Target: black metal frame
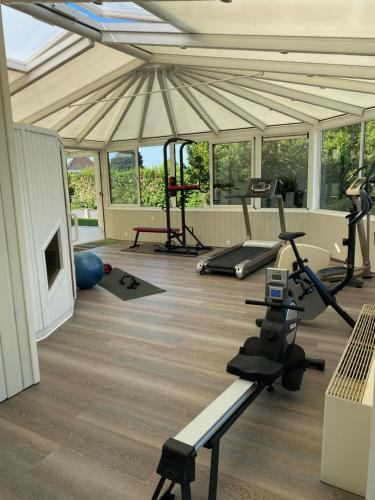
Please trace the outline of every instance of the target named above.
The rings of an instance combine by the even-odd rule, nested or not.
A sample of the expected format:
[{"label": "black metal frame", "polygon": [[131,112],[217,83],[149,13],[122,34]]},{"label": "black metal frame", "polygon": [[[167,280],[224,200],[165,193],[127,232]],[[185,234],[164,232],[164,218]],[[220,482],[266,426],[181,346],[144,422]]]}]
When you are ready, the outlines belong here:
[{"label": "black metal frame", "polygon": [[[177,137],[170,137],[165,143],[163,147],[164,181],[165,201],[165,205],[167,233],[167,240],[163,247],[159,247],[154,250],[157,252],[163,252],[179,254],[198,255],[200,250],[211,250],[212,248],[203,244],[194,232],[193,228],[188,227],[186,223],[186,197],[185,190],[180,190],[180,199],[179,208],[181,212],[181,228],[180,233],[176,234],[171,227],[171,196],[176,193],[169,190],[168,158],[167,153],[169,145],[182,141],[179,157],[180,163],[180,185],[184,186],[184,169],[183,156],[184,148],[190,144],[195,144],[195,141],[187,140]],[[196,241],[196,245],[192,246],[187,244],[187,232]],[[176,240],[178,243],[176,246]]]},{"label": "black metal frame", "polygon": [[[194,449],[187,446],[185,454],[178,457],[179,461],[176,467],[176,454],[168,447],[168,443],[177,442],[173,439],[167,441],[163,447],[162,457],[159,463],[157,471],[161,477],[151,500],[171,500],[175,498],[172,491],[176,484],[179,484],[181,488],[181,496],[182,500],[191,500],[191,483],[195,478],[195,460],[197,453]],[[219,428],[206,442],[203,447],[211,450],[210,478],[209,483],[208,500],[216,500],[217,495],[218,472],[220,452],[220,441],[223,436],[256,398],[268,385],[263,383],[258,383],[253,391],[249,396],[237,409]],[[166,491],[160,496],[162,490],[164,485],[167,480],[171,481]]]}]

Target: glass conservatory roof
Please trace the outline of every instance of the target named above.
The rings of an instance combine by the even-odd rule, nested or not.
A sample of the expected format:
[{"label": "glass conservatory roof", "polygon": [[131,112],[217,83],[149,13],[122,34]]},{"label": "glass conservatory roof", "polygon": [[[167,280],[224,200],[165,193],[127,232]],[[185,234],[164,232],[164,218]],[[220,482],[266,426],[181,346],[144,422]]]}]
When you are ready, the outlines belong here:
[{"label": "glass conservatory roof", "polygon": [[[252,129],[263,134],[273,127],[298,127],[308,129],[323,120],[344,116],[360,121],[371,108],[375,108],[375,39],[372,20],[375,16],[375,2],[371,0],[330,0],[251,0],[234,0],[230,3],[213,0],[171,0],[161,1],[52,3],[40,2],[14,3],[14,11],[7,7],[3,9],[13,113],[16,120],[54,129],[77,147],[96,142],[105,146],[116,141],[141,141],[176,134],[207,133],[217,136],[228,130]],[[27,64],[20,67],[14,63],[14,59]]]},{"label": "glass conservatory roof", "polygon": [[143,8],[137,5],[133,2],[106,2],[101,4],[97,4],[92,2],[82,3],[77,3],[69,2],[67,5],[77,10],[86,14],[93,19],[100,22],[128,22],[135,21],[142,22],[140,21],[149,22],[163,22],[158,18]]},{"label": "glass conservatory roof", "polygon": [[8,7],[3,6],[2,10],[6,52],[7,57],[16,61],[25,62],[37,54],[53,42],[64,35],[65,31],[61,28],[44,23],[28,15]]}]

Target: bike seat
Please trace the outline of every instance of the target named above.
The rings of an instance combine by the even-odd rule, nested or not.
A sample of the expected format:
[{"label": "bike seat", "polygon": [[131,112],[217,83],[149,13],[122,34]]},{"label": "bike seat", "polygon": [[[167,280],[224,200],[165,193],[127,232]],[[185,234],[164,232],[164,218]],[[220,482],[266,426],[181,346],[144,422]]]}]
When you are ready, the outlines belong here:
[{"label": "bike seat", "polygon": [[279,239],[286,241],[290,241],[301,237],[305,236],[306,233],[302,232],[284,232],[279,234]]},{"label": "bike seat", "polygon": [[282,363],[276,362],[262,356],[251,356],[243,354],[238,354],[227,364],[227,372],[231,374],[236,375],[243,379],[258,382],[263,382],[267,384],[271,384],[283,374],[284,366]]}]

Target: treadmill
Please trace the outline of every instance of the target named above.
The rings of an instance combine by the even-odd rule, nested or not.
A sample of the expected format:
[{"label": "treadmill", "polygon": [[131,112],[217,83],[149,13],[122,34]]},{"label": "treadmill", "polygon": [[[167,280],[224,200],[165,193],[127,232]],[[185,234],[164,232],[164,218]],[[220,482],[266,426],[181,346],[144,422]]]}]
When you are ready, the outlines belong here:
[{"label": "treadmill", "polygon": [[275,260],[278,252],[284,243],[280,240],[270,241],[253,240],[252,237],[250,220],[247,202],[248,199],[275,199],[277,202],[281,232],[286,232],[284,208],[282,195],[278,193],[279,187],[281,180],[272,180],[264,178],[254,178],[250,180],[247,193],[240,195],[234,195],[229,198],[240,198],[242,206],[247,238],[245,241],[237,245],[222,250],[200,261],[197,265],[197,272],[204,274],[209,271],[224,274],[231,274],[236,276],[237,278],[242,279],[258,269]]}]

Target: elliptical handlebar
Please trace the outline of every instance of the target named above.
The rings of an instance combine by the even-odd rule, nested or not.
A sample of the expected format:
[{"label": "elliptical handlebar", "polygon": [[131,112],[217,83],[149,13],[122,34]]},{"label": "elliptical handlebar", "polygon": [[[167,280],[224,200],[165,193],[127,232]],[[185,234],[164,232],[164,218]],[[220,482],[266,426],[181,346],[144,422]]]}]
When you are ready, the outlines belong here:
[{"label": "elliptical handlebar", "polygon": [[349,226],[355,225],[369,213],[372,207],[372,201],[371,197],[367,191],[366,190],[362,190],[360,194],[360,202],[361,208],[354,217],[350,219],[349,224]]}]

